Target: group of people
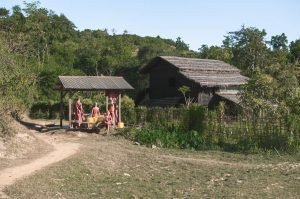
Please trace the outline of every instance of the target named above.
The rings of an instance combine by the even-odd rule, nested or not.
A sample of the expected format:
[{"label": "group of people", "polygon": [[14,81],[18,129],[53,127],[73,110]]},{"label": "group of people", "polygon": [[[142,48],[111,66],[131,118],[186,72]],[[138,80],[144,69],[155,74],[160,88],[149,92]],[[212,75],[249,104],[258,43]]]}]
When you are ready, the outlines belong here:
[{"label": "group of people", "polygon": [[[75,120],[74,124],[73,122],[73,127],[75,128],[79,128],[81,124],[85,119],[84,113],[81,101],[80,102],[80,98],[77,98],[74,104],[72,109],[73,111],[72,116],[72,120]],[[108,128],[113,124],[117,124],[118,122],[118,107],[113,103],[111,103],[108,110],[107,111],[104,115],[104,118],[103,123],[104,123],[106,128]],[[98,106],[97,102],[95,102],[91,112],[91,116],[93,117],[97,117],[100,116],[100,110]]]}]

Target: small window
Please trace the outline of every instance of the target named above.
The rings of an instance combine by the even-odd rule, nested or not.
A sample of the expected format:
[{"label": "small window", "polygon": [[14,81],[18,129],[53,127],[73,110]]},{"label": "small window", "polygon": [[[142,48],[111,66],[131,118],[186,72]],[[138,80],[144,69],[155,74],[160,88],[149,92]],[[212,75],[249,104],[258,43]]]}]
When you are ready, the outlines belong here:
[{"label": "small window", "polygon": [[175,88],[176,86],[176,79],[174,78],[169,78],[169,87],[171,88]]}]

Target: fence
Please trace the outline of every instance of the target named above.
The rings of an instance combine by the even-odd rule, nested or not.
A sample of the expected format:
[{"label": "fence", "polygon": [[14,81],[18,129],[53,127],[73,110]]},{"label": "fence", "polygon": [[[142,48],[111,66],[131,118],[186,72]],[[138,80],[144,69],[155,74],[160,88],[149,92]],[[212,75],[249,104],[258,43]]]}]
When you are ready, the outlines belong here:
[{"label": "fence", "polygon": [[[174,131],[174,128],[165,128],[167,127],[177,127],[176,133],[185,134],[193,132],[204,141],[208,144],[231,148],[239,147],[241,150],[245,150],[256,147],[261,148],[286,150],[288,148],[299,148],[300,144],[300,116],[296,115],[285,115],[281,116],[271,115],[260,117],[254,114],[229,116],[224,115],[224,110],[220,109],[216,109],[215,111],[209,110],[205,107],[201,106],[191,106],[190,108],[182,107],[177,108],[171,107],[166,108],[156,107],[143,107],[129,108],[123,107],[122,112],[122,119],[127,127],[144,126],[150,126],[156,129],[164,129],[161,133],[165,131]],[[59,115],[59,103],[39,103],[32,106],[30,113],[31,117],[38,118],[57,118]],[[84,104],[86,110],[89,110],[91,103]],[[65,106],[65,115],[67,116],[68,108],[69,107]],[[188,135],[189,140],[196,137]]]},{"label": "fence", "polygon": [[283,117],[275,116],[261,117],[254,115],[248,115],[226,116],[221,112],[217,110],[215,111],[207,110],[207,108],[200,106],[192,106],[189,108],[184,107],[178,108],[166,108],[152,107],[154,108],[139,107],[132,109],[123,109],[122,117],[127,126],[147,126],[147,124],[156,129],[163,128],[170,126],[175,126],[181,129],[180,133],[196,132],[205,139],[206,143],[213,145],[218,145],[226,148],[234,148],[239,147],[239,150],[247,150],[251,148],[259,148],[285,150],[289,148],[299,148],[300,144],[300,117],[297,116],[287,115]]}]

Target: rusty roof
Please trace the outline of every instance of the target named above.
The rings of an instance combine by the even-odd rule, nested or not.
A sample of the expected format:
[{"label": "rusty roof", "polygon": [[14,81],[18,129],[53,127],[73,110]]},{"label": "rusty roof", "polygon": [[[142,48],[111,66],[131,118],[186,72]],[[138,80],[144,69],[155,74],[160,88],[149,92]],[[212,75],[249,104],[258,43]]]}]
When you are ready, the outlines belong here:
[{"label": "rusty roof", "polygon": [[214,87],[224,87],[232,85],[241,85],[247,83],[248,78],[240,74],[240,70],[237,68],[229,64],[222,61],[209,59],[187,58],[182,57],[168,56],[159,56],[150,61],[146,66],[141,69],[141,73],[149,73],[152,67],[164,63],[168,63],[176,68],[180,74],[184,75],[187,78],[195,82],[200,84],[201,86]]},{"label": "rusty roof", "polygon": [[129,89],[133,89],[133,88],[123,77],[111,76],[59,76],[60,85],[60,89],[63,90],[118,90]]}]

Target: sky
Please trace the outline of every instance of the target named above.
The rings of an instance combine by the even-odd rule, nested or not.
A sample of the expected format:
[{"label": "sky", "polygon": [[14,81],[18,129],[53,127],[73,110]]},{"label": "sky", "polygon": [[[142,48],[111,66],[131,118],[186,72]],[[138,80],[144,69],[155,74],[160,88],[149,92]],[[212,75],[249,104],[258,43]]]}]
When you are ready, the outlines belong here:
[{"label": "sky", "polygon": [[[189,45],[191,49],[196,50],[204,44],[209,45],[221,45],[225,35],[232,31],[240,30],[242,25],[266,30],[267,34],[267,41],[272,36],[284,33],[287,35],[289,42],[300,38],[300,0],[195,0],[92,0],[40,0],[40,6],[52,10],[57,14],[63,14],[74,23],[78,30],[91,29],[108,29],[111,34],[114,28],[115,34],[121,34],[126,30],[131,34],[136,34],[142,36],[158,36],[165,38],[176,40],[177,37],[181,37],[183,41]],[[19,5],[23,7],[23,0],[0,0],[0,7],[4,7],[8,9],[15,5]],[[33,2],[29,0],[25,2]]]}]

